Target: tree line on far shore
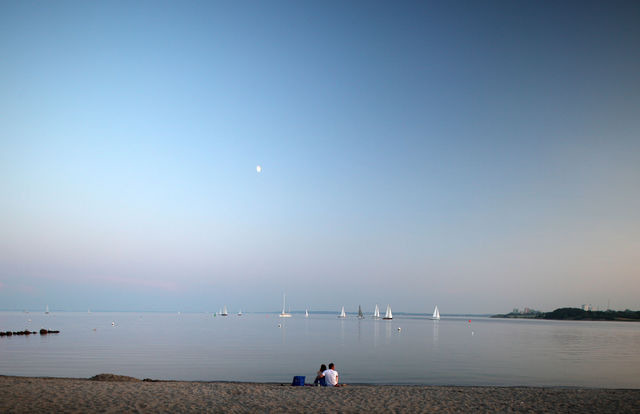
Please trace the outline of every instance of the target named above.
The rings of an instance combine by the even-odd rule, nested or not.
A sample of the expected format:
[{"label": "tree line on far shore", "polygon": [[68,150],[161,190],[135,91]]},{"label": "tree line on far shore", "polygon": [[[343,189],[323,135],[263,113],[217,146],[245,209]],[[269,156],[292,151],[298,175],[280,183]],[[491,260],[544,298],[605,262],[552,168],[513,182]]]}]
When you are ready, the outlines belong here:
[{"label": "tree line on far shore", "polygon": [[604,311],[585,310],[578,308],[564,307],[566,308],[559,308],[551,312],[538,312],[526,314],[516,313],[493,315],[492,318],[516,318],[537,319],[560,320],[592,320],[615,321],[640,321],[640,311],[633,311],[628,309],[623,311],[608,310]]}]

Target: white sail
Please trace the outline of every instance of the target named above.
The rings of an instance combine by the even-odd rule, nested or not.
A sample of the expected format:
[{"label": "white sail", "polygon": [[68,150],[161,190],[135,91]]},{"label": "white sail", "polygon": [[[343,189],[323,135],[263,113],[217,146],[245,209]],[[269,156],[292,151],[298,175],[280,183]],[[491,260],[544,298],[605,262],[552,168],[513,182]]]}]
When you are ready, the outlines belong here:
[{"label": "white sail", "polygon": [[221,313],[221,316],[228,316],[228,311],[226,305],[225,306],[224,304],[223,309]]},{"label": "white sail", "polygon": [[440,313],[438,308],[437,305],[436,306],[433,313],[432,319],[437,320],[441,319],[440,318]]},{"label": "white sail", "polygon": [[242,316],[243,314],[241,310],[240,309],[237,315],[239,316]]},{"label": "white sail", "polygon": [[46,305],[46,307],[45,314],[49,314],[50,313],[48,305]]},{"label": "white sail", "polygon": [[341,310],[341,312],[339,316],[337,317],[340,318],[346,318],[346,314],[345,312],[344,305]]},{"label": "white sail", "polygon": [[386,310],[385,317],[384,315],[383,319],[389,319],[387,320],[393,319],[393,318],[391,310],[390,305],[388,305]]},{"label": "white sail", "polygon": [[279,316],[282,317],[289,317],[293,316],[291,314],[286,312],[285,309],[286,300],[286,296],[283,292],[283,306],[282,311]]},{"label": "white sail", "polygon": [[380,318],[380,314],[378,305],[376,303],[374,312],[373,317],[373,318],[378,319]]},{"label": "white sail", "polygon": [[305,317],[307,317],[308,319],[309,315],[308,309],[305,309]]}]

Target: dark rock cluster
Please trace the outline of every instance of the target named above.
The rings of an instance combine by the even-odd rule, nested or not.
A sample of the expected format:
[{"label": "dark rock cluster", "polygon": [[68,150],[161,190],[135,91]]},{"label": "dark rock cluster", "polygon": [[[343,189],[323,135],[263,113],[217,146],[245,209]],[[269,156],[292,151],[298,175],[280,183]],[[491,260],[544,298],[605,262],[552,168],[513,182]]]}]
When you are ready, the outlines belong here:
[{"label": "dark rock cluster", "polygon": [[99,374],[92,377],[88,380],[95,381],[103,381],[124,382],[139,382],[140,380],[136,378],[127,376],[111,374],[107,373],[102,373],[104,374]]},{"label": "dark rock cluster", "polygon": [[[14,332],[8,331],[4,332],[0,331],[0,336],[26,335],[36,334],[39,332],[33,331],[26,330],[22,331]],[[59,333],[61,331],[57,330],[52,330],[42,329],[39,331],[40,335],[55,334]]]}]

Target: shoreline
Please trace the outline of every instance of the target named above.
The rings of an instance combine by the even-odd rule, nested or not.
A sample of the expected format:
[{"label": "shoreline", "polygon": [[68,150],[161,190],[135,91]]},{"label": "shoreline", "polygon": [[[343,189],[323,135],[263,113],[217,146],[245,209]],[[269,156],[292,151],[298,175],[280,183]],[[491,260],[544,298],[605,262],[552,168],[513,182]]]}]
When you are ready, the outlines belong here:
[{"label": "shoreline", "polygon": [[[105,373],[88,378],[76,377],[34,376],[12,375],[0,374],[0,380],[4,378],[29,379],[36,380],[72,380],[87,381],[120,382],[164,383],[220,384],[253,385],[288,386],[292,385],[288,382],[270,382],[231,380],[195,380],[139,378],[115,374]],[[640,388],[608,387],[595,387],[580,385],[498,385],[485,384],[475,385],[439,384],[403,383],[382,383],[350,382],[344,386],[371,387],[407,387],[446,388],[489,388],[508,389],[512,388],[523,389],[546,389],[571,390],[636,391],[640,392]],[[315,386],[312,383],[306,382],[305,387]],[[107,376],[110,378],[94,378],[100,376]]]},{"label": "shoreline", "polygon": [[211,382],[160,380],[146,380],[110,374],[100,374],[91,379],[75,378],[0,376],[0,412],[97,412],[249,412],[431,412],[435,411],[454,412],[603,412],[620,413],[640,411],[640,389],[620,389],[563,387],[386,385],[368,384],[352,384],[337,388],[305,386],[295,387],[281,383],[235,382],[215,381]]}]

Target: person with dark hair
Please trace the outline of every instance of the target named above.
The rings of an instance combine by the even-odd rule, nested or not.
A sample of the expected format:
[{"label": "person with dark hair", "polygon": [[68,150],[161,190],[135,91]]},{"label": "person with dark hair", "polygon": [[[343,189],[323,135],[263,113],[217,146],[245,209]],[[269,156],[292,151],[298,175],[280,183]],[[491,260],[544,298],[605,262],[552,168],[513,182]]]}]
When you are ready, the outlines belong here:
[{"label": "person with dark hair", "polygon": [[325,364],[321,364],[320,370],[317,373],[317,375],[314,381],[314,385],[319,386],[326,386],[326,380],[324,376],[324,371],[328,370]]},{"label": "person with dark hair", "polygon": [[331,386],[336,387],[342,386],[342,384],[338,384],[339,378],[338,380],[339,375],[337,371],[333,369],[335,367],[334,363],[330,363],[328,369],[323,372],[324,377],[326,381],[327,386]]}]

